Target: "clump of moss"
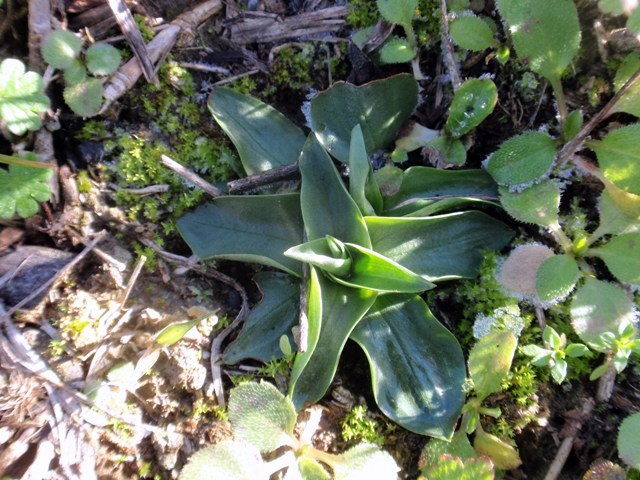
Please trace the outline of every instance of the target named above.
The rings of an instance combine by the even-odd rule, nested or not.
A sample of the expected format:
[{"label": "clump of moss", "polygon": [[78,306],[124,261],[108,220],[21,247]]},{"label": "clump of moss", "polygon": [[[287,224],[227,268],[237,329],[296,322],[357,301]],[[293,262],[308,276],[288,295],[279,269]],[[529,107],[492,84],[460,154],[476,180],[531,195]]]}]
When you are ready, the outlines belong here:
[{"label": "clump of moss", "polygon": [[375,0],[351,0],[349,2],[351,9],[346,18],[348,24],[356,28],[363,28],[374,25],[380,18],[380,14],[377,8]]},{"label": "clump of moss", "polygon": [[345,415],[341,422],[342,431],[341,434],[343,439],[347,442],[363,441],[380,445],[384,444],[384,436],[380,432],[380,426],[374,419],[369,416],[365,405],[355,405],[352,410]]}]

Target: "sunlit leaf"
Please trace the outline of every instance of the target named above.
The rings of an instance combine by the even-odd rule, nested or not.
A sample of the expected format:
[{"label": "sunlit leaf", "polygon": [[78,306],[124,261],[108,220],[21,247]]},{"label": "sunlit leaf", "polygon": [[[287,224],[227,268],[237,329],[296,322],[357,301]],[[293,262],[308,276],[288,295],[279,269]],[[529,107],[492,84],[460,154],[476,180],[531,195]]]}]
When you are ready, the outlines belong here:
[{"label": "sunlit leaf", "polygon": [[619,430],[617,444],[620,458],[631,467],[636,469],[640,469],[640,435],[637,434],[640,430],[640,413],[636,413],[627,417],[622,423]]},{"label": "sunlit leaf", "polygon": [[484,432],[480,427],[476,432],[473,446],[477,453],[481,455],[487,455],[496,467],[503,470],[508,470],[516,468],[522,463],[518,453],[514,448],[503,440],[495,436]]},{"label": "sunlit leaf", "polygon": [[283,252],[293,246],[302,243],[303,225],[300,209],[300,194],[284,194],[279,195],[243,196],[229,196],[217,198],[214,202],[206,204],[192,212],[185,215],[177,221],[178,230],[195,254],[202,259],[218,258],[259,263],[276,267],[295,275],[301,276],[301,263],[284,256]]},{"label": "sunlit leaf", "polygon": [[614,184],[625,191],[640,196],[640,152],[637,147],[640,136],[640,124],[634,124],[612,131],[601,141],[593,143],[593,148],[596,152],[601,170],[605,177]]},{"label": "sunlit leaf", "polygon": [[450,34],[453,40],[462,48],[472,51],[482,51],[497,44],[494,38],[494,33],[490,26],[485,21],[478,17],[473,15],[464,15],[456,18],[450,25]]},{"label": "sunlit leaf", "polygon": [[161,330],[155,338],[155,343],[159,345],[165,346],[174,344],[181,340],[189,331],[201,321],[200,319],[189,321],[176,323],[168,326]]},{"label": "sunlit leaf", "polygon": [[64,69],[70,66],[79,54],[82,47],[82,43],[79,37],[67,30],[52,30],[43,39],[41,47],[42,56],[46,63],[57,69]]},{"label": "sunlit leaf", "polygon": [[407,40],[402,39],[394,39],[385,43],[380,49],[378,53],[381,62],[389,64],[398,63],[403,63],[411,61],[415,55],[415,52]]},{"label": "sunlit leaf", "polygon": [[376,3],[380,13],[388,22],[409,26],[416,14],[416,10],[418,6],[418,0],[377,0]]},{"label": "sunlit leaf", "polygon": [[[26,218],[35,214],[39,211],[40,207],[38,202],[48,201],[51,196],[51,191],[48,182],[52,175],[52,170],[48,168],[30,168],[26,166],[13,164],[9,166],[9,170],[0,169],[0,218],[11,218],[16,213],[22,217]],[[32,153],[31,156],[36,157]]]},{"label": "sunlit leaf", "polygon": [[573,289],[581,274],[577,264],[574,258],[568,255],[555,255],[548,258],[541,263],[536,274],[536,291],[540,299],[545,302],[556,302],[566,298]]},{"label": "sunlit leaf", "polygon": [[374,215],[382,209],[382,196],[379,188],[373,173],[372,167],[367,154],[361,127],[358,125],[352,130],[349,156],[349,191],[351,196],[360,209],[362,215]]},{"label": "sunlit leaf", "polygon": [[371,366],[373,389],[377,404],[386,416],[406,429],[421,434],[444,438],[450,438],[464,400],[462,387],[465,377],[464,357],[455,337],[437,321],[421,298],[409,295],[390,294],[380,296],[365,317],[356,327],[351,336],[364,350]]},{"label": "sunlit leaf", "polygon": [[96,43],[87,48],[86,56],[87,68],[92,74],[100,76],[109,75],[116,71],[118,69],[121,59],[118,49],[107,43]]},{"label": "sunlit leaf", "polygon": [[489,458],[485,457],[467,459],[464,463],[460,458],[445,454],[440,457],[438,464],[424,472],[429,480],[494,480],[494,475],[493,466]]},{"label": "sunlit leaf", "polygon": [[65,87],[63,92],[64,100],[77,115],[84,117],[91,117],[98,114],[102,105],[103,99],[103,94],[104,90],[101,82],[96,78],[87,77],[75,84],[69,84]]},{"label": "sunlit leaf", "polygon": [[492,80],[486,78],[482,79],[475,78],[465,81],[456,91],[453,98],[448,118],[445,127],[445,131],[450,135],[456,138],[461,136],[467,133],[477,126],[492,112],[497,102],[498,95],[496,86]]},{"label": "sunlit leaf", "polygon": [[604,245],[600,247],[590,249],[588,253],[602,259],[610,270],[619,280],[636,285],[640,285],[640,233],[629,233],[615,236]]},{"label": "sunlit leaf", "polygon": [[232,478],[236,480],[269,480],[269,471],[256,448],[243,442],[227,440],[200,450],[190,457],[188,462],[179,475],[179,480],[200,480],[206,478]]},{"label": "sunlit leaf", "polygon": [[388,453],[375,445],[362,443],[344,452],[335,460],[332,466],[335,480],[365,480],[375,478],[391,480],[397,478],[397,474],[400,470],[393,457]]},{"label": "sunlit leaf", "polygon": [[305,141],[305,137],[301,130],[283,115],[272,107],[252,97],[246,96],[228,88],[216,88],[209,98],[208,106],[214,118],[231,139],[237,150],[246,173],[250,175],[293,163],[297,161]]},{"label": "sunlit leaf", "polygon": [[558,214],[560,202],[560,189],[558,184],[554,180],[546,179],[541,182],[525,189],[521,192],[510,192],[507,187],[500,187],[499,191],[501,203],[505,210],[514,218],[519,221],[548,227],[553,225],[557,225],[559,220]]},{"label": "sunlit leaf", "polygon": [[469,353],[469,373],[478,397],[482,399],[493,393],[500,392],[502,383],[509,373],[517,344],[517,338],[509,330],[503,330],[490,333],[478,340]]}]

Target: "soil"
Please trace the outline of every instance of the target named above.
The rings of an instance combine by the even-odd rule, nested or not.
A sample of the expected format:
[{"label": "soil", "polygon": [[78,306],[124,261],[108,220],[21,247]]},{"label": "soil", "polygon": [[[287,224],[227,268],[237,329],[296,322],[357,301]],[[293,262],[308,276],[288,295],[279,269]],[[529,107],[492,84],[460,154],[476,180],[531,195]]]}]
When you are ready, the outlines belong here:
[{"label": "soil", "polygon": [[[105,157],[105,145],[112,138],[79,138],[84,121],[69,111],[62,100],[60,82],[53,82],[48,91],[58,110],[51,115],[62,127],[52,133],[60,175],[61,200],[44,204],[40,213],[28,219],[0,220],[0,278],[17,267],[26,269],[4,288],[0,282],[0,298],[7,310],[42,285],[100,234],[102,239],[80,262],[13,316],[0,337],[0,475],[9,478],[176,478],[189,456],[202,447],[232,436],[217,399],[211,368],[211,343],[239,314],[245,296],[252,306],[260,300],[260,292],[251,279],[259,267],[229,262],[196,266],[189,258],[190,250],[175,234],[163,237],[165,245],[158,247],[159,222],[131,219],[116,197],[113,172],[105,165],[118,159]],[[175,61],[224,68],[227,73],[198,69],[191,70],[198,95],[204,100],[215,83],[235,75],[256,82],[251,90],[301,125],[305,122],[300,106],[310,92],[327,88],[332,81],[358,77],[363,81],[409,69],[403,65],[370,71],[337,45],[346,44],[354,28],[347,23],[317,38],[321,48],[341,57],[334,72],[321,67],[301,88],[273,81],[273,47],[309,42],[309,35],[245,44],[230,34],[241,19],[270,14],[279,19],[347,3],[338,1],[262,1],[228,2],[228,6],[198,27],[196,40],[171,52]],[[383,446],[401,465],[401,478],[418,479],[421,452],[429,439],[390,424],[377,409],[371,392],[368,362],[356,344],[347,343],[334,383],[320,403],[325,410],[313,445],[334,453],[352,445],[341,438],[341,421],[355,404],[365,404],[386,438]],[[494,75],[499,89],[499,105],[472,137],[468,166],[476,168],[505,139],[526,128],[538,128],[556,117],[549,87],[540,83],[527,97],[517,85],[522,73],[516,65],[499,68],[495,61],[480,55],[470,55],[462,65],[464,76]],[[536,420],[516,432],[515,439],[523,464],[501,478],[542,480],[566,433],[566,427],[595,395],[594,382],[574,380],[560,386],[546,381],[538,384]],[[620,420],[640,408],[640,371],[635,363],[617,379],[610,402],[597,405],[578,433],[560,478],[580,480],[593,462],[600,459],[617,461],[615,438]],[[143,79],[97,120],[113,135],[115,125],[133,136],[151,132],[153,119],[139,107],[145,92]],[[585,118],[594,113],[611,92],[605,86],[596,95],[600,104],[591,106],[587,100],[595,81],[611,75],[603,59],[596,54],[575,66],[580,71],[566,82],[570,107],[586,107]],[[2,16],[0,57],[27,58],[26,0],[4,0],[16,15],[9,27]],[[439,81],[424,81],[416,118],[430,128],[442,128],[451,92]],[[132,1],[132,9],[149,19],[160,17],[170,20],[194,6],[191,0]],[[179,342],[155,351],[153,338],[163,327],[196,318],[204,319]],[[100,2],[71,1],[52,9],[53,26],[61,20],[80,21],[80,14]],[[222,384],[227,395],[238,375],[257,374],[257,362],[224,368]],[[432,79],[444,72],[436,43],[422,61],[422,70]],[[592,2],[581,1],[581,19],[589,29],[599,14]],[[522,413],[500,395],[489,400],[514,420]],[[14,137],[0,135],[0,153],[11,154]],[[212,121],[203,120],[202,134],[223,137]],[[90,187],[78,193],[77,180],[81,170],[88,172]],[[583,183],[580,194],[593,206],[594,189]],[[459,312],[464,306],[439,302],[433,308]],[[406,165],[428,165],[427,156],[414,155]],[[607,33],[619,26],[617,19],[601,18]],[[149,366],[147,375],[137,375],[135,367]],[[286,377],[269,378],[284,389]],[[491,12],[495,3],[489,0],[482,10]],[[170,218],[169,212],[160,212],[161,222]],[[224,346],[238,333],[233,328]],[[33,144],[33,134],[21,141]],[[455,320],[448,327],[454,330],[459,326]],[[117,35],[117,27],[104,35]],[[539,234],[523,228],[531,237]],[[587,35],[589,43],[599,39]],[[12,343],[19,336],[24,342]]]}]

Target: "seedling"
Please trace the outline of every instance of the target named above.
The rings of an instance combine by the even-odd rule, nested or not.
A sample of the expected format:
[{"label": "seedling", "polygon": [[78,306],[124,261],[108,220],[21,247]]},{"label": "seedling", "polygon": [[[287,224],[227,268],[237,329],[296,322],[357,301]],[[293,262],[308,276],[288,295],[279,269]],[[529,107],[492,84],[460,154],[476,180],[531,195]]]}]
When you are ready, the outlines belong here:
[{"label": "seedling", "polygon": [[35,214],[39,211],[39,202],[44,202],[50,200],[51,192],[48,182],[52,175],[52,169],[47,165],[36,161],[36,154],[29,152],[23,157],[0,155],[0,162],[9,164],[9,170],[0,169],[0,218],[10,219],[17,213],[21,217],[26,218]]},{"label": "seedling", "polygon": [[[399,470],[391,455],[374,445],[362,443],[341,454],[331,454],[314,448],[310,443],[311,432],[298,438],[294,435],[296,412],[290,400],[269,383],[256,383],[250,382],[237,387],[231,391],[228,410],[228,417],[235,437],[199,451],[193,455],[180,474],[180,480],[195,480],[208,477],[242,479],[267,480],[276,472],[286,469],[286,478],[344,479],[369,478],[395,479]],[[277,451],[284,454],[266,462],[261,456]]]}]

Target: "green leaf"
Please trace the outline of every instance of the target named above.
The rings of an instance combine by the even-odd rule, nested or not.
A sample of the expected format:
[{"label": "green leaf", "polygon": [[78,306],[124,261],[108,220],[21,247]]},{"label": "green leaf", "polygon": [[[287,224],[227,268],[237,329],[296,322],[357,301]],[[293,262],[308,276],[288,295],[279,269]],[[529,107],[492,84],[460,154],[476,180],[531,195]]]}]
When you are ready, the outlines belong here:
[{"label": "green leaf", "polygon": [[375,445],[361,443],[338,456],[332,464],[335,480],[363,480],[375,478],[384,479],[395,479],[400,469],[391,455]]},{"label": "green leaf", "polygon": [[560,189],[558,184],[554,180],[546,179],[541,182],[525,189],[520,192],[510,192],[507,187],[500,187],[499,189],[501,202],[504,209],[514,218],[519,221],[547,227],[558,224],[559,220],[558,214],[560,202]]},{"label": "green leaf", "polygon": [[631,32],[636,35],[640,35],[640,8],[636,7],[631,13],[627,21],[626,27]]},{"label": "green leaf", "polygon": [[565,352],[566,356],[572,358],[576,358],[590,355],[590,351],[587,346],[577,343],[571,343],[566,347]]},{"label": "green leaf", "polygon": [[338,172],[326,152],[314,137],[310,136],[303,149],[299,164],[302,180],[300,201],[304,223],[308,239],[313,240],[330,235],[344,242],[354,243],[369,248],[371,245],[364,220],[357,205],[349,194]]},{"label": "green leaf", "polygon": [[10,165],[8,171],[0,168],[0,218],[10,219],[16,213],[24,218],[30,217],[39,211],[39,202],[49,201],[51,195],[51,191],[48,182],[52,175],[52,170],[48,168],[31,168],[20,165]]},{"label": "green leaf", "polygon": [[486,455],[490,457],[496,468],[503,470],[510,470],[516,468],[522,463],[517,451],[510,445],[501,439],[485,432],[481,428],[477,428],[473,445],[477,453],[481,455]]},{"label": "green leaf", "polygon": [[311,266],[308,303],[308,345],[306,351],[297,354],[292,370],[289,388],[289,395],[298,410],[302,409],[307,402],[312,403],[316,402],[323,396],[333,380],[339,358],[347,339],[355,326],[369,309],[375,300],[377,293],[366,290],[350,288],[337,284],[320,274],[315,268]]},{"label": "green leaf", "polygon": [[78,83],[66,85],[63,94],[65,101],[76,114],[82,117],[90,117],[98,114],[102,105],[104,89],[100,80],[93,78],[86,78]]},{"label": "green leaf", "polygon": [[594,369],[591,373],[589,379],[590,381],[594,381],[601,377],[607,372],[609,368],[609,364],[605,362],[605,364],[599,366]]},{"label": "green leaf", "polygon": [[382,209],[382,196],[373,173],[372,167],[367,154],[361,128],[359,124],[352,129],[349,158],[349,191],[351,196],[359,208],[363,215],[374,215]]},{"label": "green leaf", "polygon": [[418,102],[418,84],[411,74],[401,74],[382,80],[377,80],[361,86],[356,86],[341,82],[336,83],[330,88],[320,93],[310,101],[310,124],[318,139],[330,154],[344,163],[348,162],[351,132],[356,125],[360,124],[365,142],[367,153],[371,154],[393,143],[396,133],[412,113]]},{"label": "green leaf", "polygon": [[87,48],[86,56],[87,68],[93,75],[100,76],[105,76],[114,73],[119,67],[121,59],[120,52],[116,48],[109,44],[105,43],[96,43]]},{"label": "green leaf", "polygon": [[512,236],[511,230],[504,224],[483,213],[472,211],[424,218],[370,217],[365,218],[371,239],[373,250],[431,281],[460,278],[474,278],[484,257],[483,249],[499,249],[506,245]]},{"label": "green leaf", "polygon": [[445,131],[450,135],[456,138],[460,137],[479,125],[493,110],[497,102],[498,95],[496,86],[492,80],[486,78],[482,79],[475,78],[466,81],[456,90],[450,109],[449,115],[445,127]]},{"label": "green leaf", "polygon": [[450,165],[463,165],[466,161],[467,153],[465,148],[460,139],[449,136],[443,136],[430,141],[425,147],[430,163],[439,167]]},{"label": "green leaf", "polygon": [[501,15],[506,22],[519,58],[526,63],[529,68],[543,76],[552,82],[558,81],[578,52],[580,45],[581,36],[577,10],[572,0],[498,0],[498,9]]},{"label": "green leaf", "polygon": [[537,294],[536,287],[537,272],[541,264],[549,258],[555,255],[552,249],[546,246],[534,243],[518,246],[512,251],[504,262],[497,276],[498,281],[512,296],[520,296],[535,303],[539,303],[539,298]]},{"label": "green leaf", "polygon": [[399,151],[409,152],[425,147],[430,142],[440,137],[440,131],[427,128],[415,122],[409,121],[398,133],[396,140],[396,149],[392,154]]},{"label": "green leaf", "polygon": [[[618,204],[612,195],[610,189],[606,188],[602,193],[598,205],[600,220],[598,229],[603,235],[608,234],[613,234],[632,233],[640,230],[640,202],[632,201],[637,198],[640,201],[640,197],[625,192],[621,190],[616,193],[629,197],[629,208]],[[636,213],[633,212],[635,204],[639,207]]]},{"label": "green leaf", "polygon": [[462,387],[465,377],[464,357],[456,338],[437,321],[421,298],[409,295],[390,294],[378,297],[375,304],[355,329],[351,336],[364,350],[370,362],[374,396],[379,407],[386,416],[406,429],[420,434],[450,439],[464,400]]},{"label": "green leaf", "polygon": [[304,262],[311,264],[327,273],[339,276],[349,277],[352,270],[352,259],[344,243],[331,236],[328,235],[323,238],[319,238],[291,248],[284,252],[285,256]]},{"label": "green leaf", "polygon": [[434,214],[453,207],[479,202],[492,202],[498,199],[497,186],[491,177],[483,170],[444,170],[427,167],[418,166],[408,168],[402,175],[400,187],[395,193],[384,197],[384,215],[403,216],[419,210],[422,216]]},{"label": "green leaf", "polygon": [[635,285],[640,285],[640,233],[628,233],[613,237],[605,245],[598,248],[593,248],[588,251],[589,255],[597,256],[603,260],[613,275],[614,275],[620,280]]},{"label": "green leaf", "polygon": [[583,125],[583,120],[584,120],[582,112],[578,110],[570,112],[562,126],[563,130],[563,137],[566,142],[574,138],[580,131]]},{"label": "green leaf", "polygon": [[622,15],[624,12],[624,0],[600,0],[598,3],[598,7],[604,12],[609,13],[613,15]]},{"label": "green leaf", "polygon": [[64,79],[67,84],[75,84],[80,83],[86,80],[87,76],[87,71],[85,67],[80,60],[75,59],[71,64],[71,65],[64,70]]},{"label": "green leaf", "polygon": [[28,130],[38,130],[42,125],[39,115],[47,111],[49,107],[49,99],[44,92],[44,84],[41,76],[34,72],[25,72],[25,67],[23,63],[16,59],[9,58],[2,61],[0,65],[0,117],[14,135],[22,135]]},{"label": "green leaf", "polygon": [[548,173],[552,166],[556,156],[556,148],[555,141],[546,133],[530,131],[512,138],[504,142],[497,151],[488,159],[487,170],[498,184],[508,186],[521,186],[525,187],[540,179]]},{"label": "green leaf", "polygon": [[303,223],[300,208],[300,194],[284,194],[280,195],[238,196],[219,197],[214,202],[206,204],[176,221],[179,232],[195,254],[202,259],[218,258],[259,263],[275,267],[297,276],[301,276],[301,266],[299,262],[284,256],[283,252],[289,248],[302,242],[303,232]]},{"label": "green leaf", "polygon": [[550,370],[552,376],[556,383],[561,384],[566,377],[567,373],[568,365],[566,361],[561,359],[557,359],[553,365]]},{"label": "green leaf", "polygon": [[446,454],[440,457],[438,464],[427,470],[425,470],[425,474],[429,480],[494,480],[494,475],[493,465],[489,459],[485,457],[477,458],[469,458],[463,463],[462,459]]},{"label": "green leaf", "polygon": [[612,131],[601,141],[593,143],[593,148],[596,152],[601,170],[606,178],[618,187],[625,191],[636,195],[640,195],[640,152],[637,147],[640,136],[640,124],[634,124]]},{"label": "green leaf", "polygon": [[173,345],[179,341],[195,326],[203,319],[196,319],[191,321],[175,323],[168,326],[162,329],[155,338],[155,343],[162,346]]},{"label": "green leaf", "polygon": [[[297,458],[297,465],[300,475],[303,480],[330,480],[331,476],[329,474],[323,467],[320,463],[303,455]],[[286,476],[284,480],[288,480]]]},{"label": "green leaf", "polygon": [[380,49],[378,53],[381,62],[387,64],[403,63],[411,61],[415,55],[415,52],[407,40],[401,39],[392,39],[384,44]]},{"label": "green leaf", "polygon": [[588,345],[597,345],[598,337],[607,332],[617,332],[623,330],[634,318],[634,308],[631,301],[619,286],[592,278],[587,277],[584,284],[578,289],[573,298],[570,307],[571,321],[574,329],[582,341]]},{"label": "green leaf", "polygon": [[244,168],[248,175],[254,174],[269,170],[279,166],[289,165],[297,161],[305,141],[305,137],[301,130],[283,115],[272,107],[254,98],[239,93],[228,88],[216,88],[209,98],[208,106],[214,118],[230,138],[237,149]]},{"label": "green leaf", "polygon": [[240,441],[227,440],[200,450],[190,457],[188,462],[179,475],[179,480],[198,480],[206,478],[225,478],[237,480],[269,480],[269,470],[256,449],[252,446]]},{"label": "green leaf", "polygon": [[272,384],[265,382],[249,382],[240,385],[231,390],[229,399],[228,414],[229,421],[237,438],[255,447],[262,453],[267,453],[285,445],[291,445],[294,440],[293,433],[297,417],[296,412],[290,400],[282,394]]},{"label": "green leaf", "polygon": [[550,257],[543,261],[538,268],[536,275],[536,291],[539,298],[545,302],[557,302],[566,298],[573,289],[581,274],[575,259],[568,255],[563,254]]},{"label": "green leaf", "polygon": [[524,355],[532,357],[541,357],[549,354],[549,350],[546,349],[534,344],[530,344],[521,347],[521,351]]},{"label": "green leaf", "polygon": [[406,26],[410,26],[416,13],[416,9],[418,8],[418,0],[376,0],[378,9],[381,15],[389,22]]},{"label": "green leaf", "polygon": [[464,461],[470,458],[475,458],[476,454],[469,441],[467,434],[462,430],[458,430],[454,435],[451,441],[436,438],[430,439],[422,452],[420,458],[423,465],[421,469],[422,473],[429,478],[428,473],[433,468],[439,466],[441,457],[446,454],[459,458]]},{"label": "green leaf", "polygon": [[225,364],[233,364],[245,359],[250,358],[265,362],[282,357],[282,352],[279,346],[281,337],[289,338],[289,342],[293,341],[291,328],[298,323],[300,290],[298,282],[288,275],[277,272],[260,272],[253,277],[263,295],[260,302],[250,312],[239,335],[224,353],[223,360]]},{"label": "green leaf", "polygon": [[481,51],[493,46],[498,46],[494,38],[494,33],[490,26],[482,19],[474,15],[457,16],[450,26],[450,34],[455,43],[465,49],[476,52]]},{"label": "green leaf", "polygon": [[634,413],[623,420],[618,433],[618,453],[622,459],[628,465],[633,468],[640,469],[640,435],[638,435],[638,431],[640,431],[640,413]]},{"label": "green leaf", "polygon": [[509,373],[517,344],[517,339],[508,329],[491,333],[479,339],[469,353],[469,373],[474,385],[474,389],[480,399],[486,398],[489,394],[500,392],[502,383]]},{"label": "green leaf", "polygon": [[57,69],[64,69],[70,66],[81,52],[82,44],[80,38],[71,32],[66,30],[51,30],[44,38],[41,46],[41,50],[44,61],[48,64]]}]

